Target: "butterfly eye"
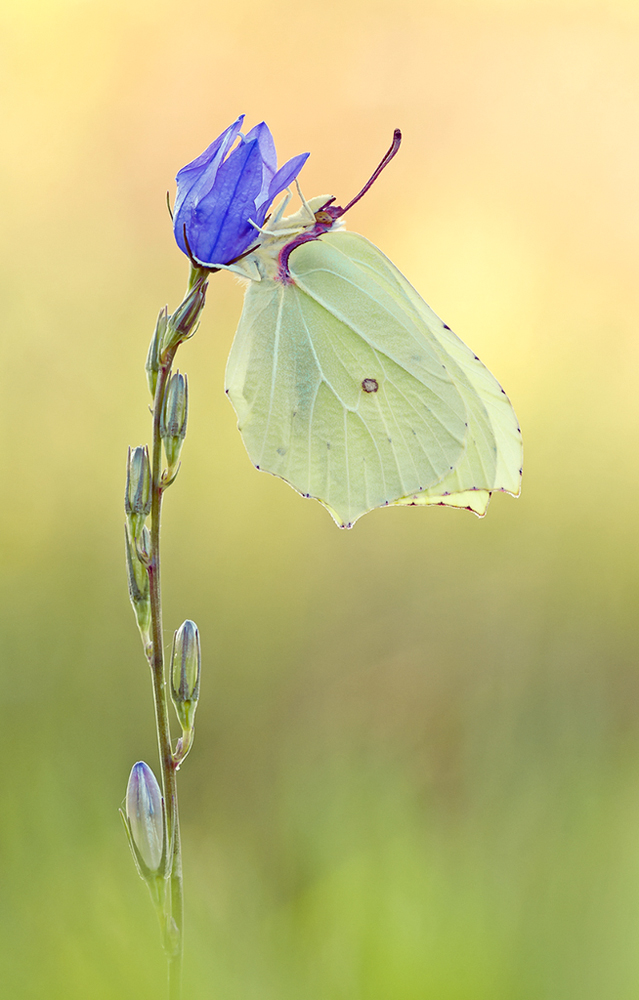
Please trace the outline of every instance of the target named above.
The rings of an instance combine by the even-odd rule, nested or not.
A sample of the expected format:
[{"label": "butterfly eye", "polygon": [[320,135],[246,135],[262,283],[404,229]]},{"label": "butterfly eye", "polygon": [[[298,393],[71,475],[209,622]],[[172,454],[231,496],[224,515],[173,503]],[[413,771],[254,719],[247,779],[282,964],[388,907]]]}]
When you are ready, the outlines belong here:
[{"label": "butterfly eye", "polygon": [[379,386],[377,380],[370,378],[365,378],[361,383],[363,391],[369,393],[373,393],[378,391]]},{"label": "butterfly eye", "polygon": [[315,215],[315,219],[317,223],[324,224],[331,224],[333,220],[331,214],[325,211],[318,211]]}]

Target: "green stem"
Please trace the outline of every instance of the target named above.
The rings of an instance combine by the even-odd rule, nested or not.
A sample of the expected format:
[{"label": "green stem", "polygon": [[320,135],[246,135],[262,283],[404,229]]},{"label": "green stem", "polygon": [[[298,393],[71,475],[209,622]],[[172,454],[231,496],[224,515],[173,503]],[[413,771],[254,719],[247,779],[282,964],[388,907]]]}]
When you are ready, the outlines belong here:
[{"label": "green stem", "polygon": [[168,845],[173,849],[167,919],[169,924],[167,938],[174,943],[168,954],[169,976],[169,1000],[180,1000],[183,942],[183,903],[181,849],[177,793],[176,770],[171,745],[164,663],[160,568],[160,533],[162,494],[162,445],[160,433],[160,418],[166,385],[170,374],[176,347],[165,356],[158,375],[153,410],[151,540],[150,562],[148,567],[150,588],[152,648],[149,659],[152,675],[157,735],[166,813]]},{"label": "green stem", "polygon": [[[163,482],[162,469],[161,413],[173,361],[180,342],[161,352],[153,405],[152,457],[151,481],[152,497],[150,536],[150,556],[148,569],[151,611],[151,644],[147,653],[152,675],[156,724],[166,819],[167,850],[171,850],[166,911],[165,944],[168,962],[169,1000],[181,1000],[182,992],[183,919],[183,880],[177,790],[177,769],[181,758],[172,752],[164,658],[160,568],[160,536],[162,495],[170,480]],[[187,297],[197,284],[202,288],[201,312],[209,271],[192,265],[187,291]],[[189,317],[193,328],[184,330],[184,340],[195,332],[198,316]]]}]

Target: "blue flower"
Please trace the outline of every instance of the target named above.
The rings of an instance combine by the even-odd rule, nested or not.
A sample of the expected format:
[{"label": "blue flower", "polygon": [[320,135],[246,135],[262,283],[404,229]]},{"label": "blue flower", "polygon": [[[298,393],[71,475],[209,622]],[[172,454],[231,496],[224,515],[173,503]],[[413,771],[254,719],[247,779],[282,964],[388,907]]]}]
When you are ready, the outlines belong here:
[{"label": "blue flower", "polygon": [[[265,122],[260,123],[244,136],[239,134],[245,116],[241,115],[199,156],[180,170],[177,175],[177,192],[173,218],[175,238],[181,250],[187,255],[192,254],[198,263],[206,267],[228,264],[242,254],[259,236],[249,219],[259,226],[263,225],[270,205],[274,198],[290,185],[301,169],[309,154],[305,153],[295,156],[278,170],[276,152],[272,136]],[[229,153],[238,135],[241,143]]]}]

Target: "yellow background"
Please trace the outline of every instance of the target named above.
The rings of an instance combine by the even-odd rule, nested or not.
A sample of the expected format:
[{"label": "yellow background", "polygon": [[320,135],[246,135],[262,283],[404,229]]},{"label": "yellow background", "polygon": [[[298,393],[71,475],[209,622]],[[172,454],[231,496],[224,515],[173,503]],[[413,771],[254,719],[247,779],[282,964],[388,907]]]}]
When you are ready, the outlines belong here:
[{"label": "yellow background", "polygon": [[639,685],[637,673],[637,382],[639,303],[639,5],[631,0],[454,0],[223,2],[187,0],[4,0],[0,20],[2,234],[0,280],[1,627],[0,984],[10,1000],[144,1000],[164,996],[164,966],[153,909],[135,872],[117,813],[132,763],[156,760],[149,681],[125,588],[122,498],[126,447],[149,440],[149,416],[143,365],[157,310],[180,302],[188,267],[174,243],[164,200],[176,172],[243,111],[249,126],[265,118],[274,134],[281,160],[310,149],[301,180],[307,196],[329,192],[344,204],[368,177],[400,125],[403,150],[347,222],[381,247],[500,379],[518,411],[526,449],[523,495],[494,497],[486,520],[446,509],[377,510],[343,533],[320,506],[251,468],[222,390],[224,365],[241,305],[241,290],[229,274],[213,276],[201,330],[178,356],[190,379],[191,415],[181,474],[166,498],[164,575],[166,640],[186,616],[200,625],[205,663],[195,749],[180,773],[187,916],[186,998],[207,1000],[632,1000],[639,989]]}]

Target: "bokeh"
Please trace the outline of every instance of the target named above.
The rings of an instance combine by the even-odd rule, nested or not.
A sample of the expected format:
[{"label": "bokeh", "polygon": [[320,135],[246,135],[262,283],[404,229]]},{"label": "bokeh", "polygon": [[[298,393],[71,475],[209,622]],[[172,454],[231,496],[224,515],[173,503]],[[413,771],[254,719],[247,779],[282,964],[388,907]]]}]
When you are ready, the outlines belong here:
[{"label": "bokeh", "polygon": [[166,501],[163,528],[166,639],[186,616],[200,625],[205,663],[195,749],[180,773],[187,912],[185,997],[203,1000],[635,1000],[639,986],[639,678],[637,674],[639,203],[639,8],[634,0],[287,0],[267,5],[251,0],[4,0],[0,13],[2,178],[0,426],[2,430],[1,587],[0,984],[10,1000],[150,1000],[164,995],[164,966],[154,912],[132,864],[117,811],[135,760],[157,764],[149,679],[125,587],[122,504],[125,450],[150,438],[143,363],[158,309],[179,303],[189,268],[173,241],[164,195],[176,172],[242,111],[249,125],[268,120],[282,158],[311,150],[301,181],[306,194],[334,193],[342,204],[360,188],[400,125],[405,137],[401,153],[349,218],[349,226],[377,243],[499,378],[515,404],[526,447],[523,496],[495,496],[485,519],[441,508],[375,510],[349,531],[338,531],[325,510],[250,466],[223,390],[224,366],[241,306],[241,288],[228,273],[213,277],[202,327],[180,353],[179,366],[189,374],[192,404],[182,470]]}]

